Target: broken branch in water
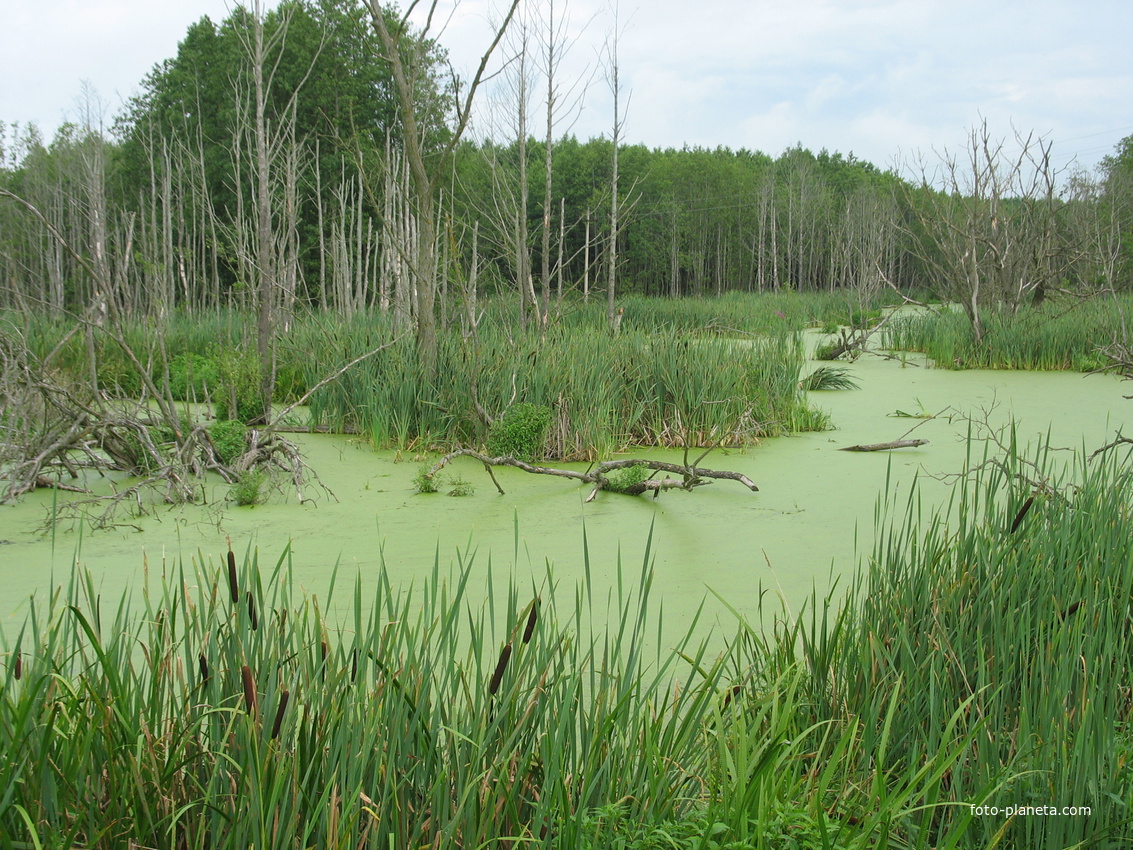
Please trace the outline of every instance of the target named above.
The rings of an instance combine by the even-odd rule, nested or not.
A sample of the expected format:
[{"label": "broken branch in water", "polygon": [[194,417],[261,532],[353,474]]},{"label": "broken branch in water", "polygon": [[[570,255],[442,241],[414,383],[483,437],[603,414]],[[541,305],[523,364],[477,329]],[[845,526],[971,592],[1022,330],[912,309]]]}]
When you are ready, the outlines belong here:
[{"label": "broken branch in water", "polygon": [[840,448],[841,451],[860,452],[869,452],[884,451],[902,448],[912,448],[927,444],[930,441],[921,439],[914,439],[910,440],[896,440],[884,443],[870,444],[863,444]]},{"label": "broken branch in water", "polygon": [[[693,465],[685,465],[645,459],[630,459],[601,462],[586,472],[532,464],[509,456],[491,457],[472,449],[460,449],[444,456],[426,472],[426,478],[431,478],[453,460],[459,457],[470,457],[482,462],[500,493],[505,493],[491,469],[496,466],[511,466],[529,473],[563,477],[595,485],[586,501],[592,501],[600,490],[611,489],[627,495],[638,495],[651,490],[655,496],[664,490],[673,489],[691,490],[695,487],[710,483],[712,479],[735,480],[754,492],[759,490],[754,482],[741,473],[724,470],[713,470]],[[607,473],[633,467],[643,467],[658,472],[673,473],[681,478],[648,479],[621,486],[611,481]]]}]

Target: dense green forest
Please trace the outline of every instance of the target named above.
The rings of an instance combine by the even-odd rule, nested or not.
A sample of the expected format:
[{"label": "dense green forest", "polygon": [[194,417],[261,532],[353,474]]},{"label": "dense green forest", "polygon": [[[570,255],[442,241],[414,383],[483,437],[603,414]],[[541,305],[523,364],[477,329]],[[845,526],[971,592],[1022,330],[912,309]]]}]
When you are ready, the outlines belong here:
[{"label": "dense green forest", "polygon": [[[846,155],[797,147],[773,155],[745,150],[655,149],[619,142],[616,182],[612,138],[555,137],[552,122],[543,137],[475,138],[475,128],[460,136],[460,84],[451,82],[443,49],[420,34],[401,33],[399,51],[414,70],[414,132],[431,176],[431,249],[441,302],[511,292],[524,315],[553,312],[561,297],[608,292],[657,296],[716,295],[731,291],[820,290],[885,286],[952,297],[965,260],[958,243],[976,243],[984,278],[1003,277],[979,296],[990,304],[1043,296],[1047,290],[1123,288],[1130,282],[1133,231],[1128,185],[1133,166],[1133,139],[1127,139],[1098,174],[1054,174],[1044,140],[1027,140],[1017,161],[996,148],[987,127],[973,131],[971,161],[946,161],[920,175],[894,173]],[[389,59],[364,5],[342,0],[290,0],[260,19],[240,6],[219,25],[205,17],[188,30],[176,56],[155,67],[125,111],[111,120],[90,103],[83,118],[45,141],[34,127],[5,126],[0,188],[27,203],[0,203],[0,307],[51,311],[84,310],[97,300],[121,315],[159,313],[175,307],[253,306],[265,291],[282,321],[298,309],[392,311],[406,324],[420,315],[416,255],[406,248],[422,237],[421,192],[406,156],[405,124]],[[611,235],[614,185],[621,214]]]}]

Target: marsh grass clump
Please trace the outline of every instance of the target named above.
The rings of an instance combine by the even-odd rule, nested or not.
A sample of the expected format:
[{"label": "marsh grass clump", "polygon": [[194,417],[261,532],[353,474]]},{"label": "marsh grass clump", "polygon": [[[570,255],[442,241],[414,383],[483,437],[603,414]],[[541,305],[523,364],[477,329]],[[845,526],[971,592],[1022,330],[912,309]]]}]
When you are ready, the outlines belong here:
[{"label": "marsh grass clump", "polygon": [[474,485],[459,475],[450,478],[447,483],[449,488],[447,495],[453,497],[466,497],[474,495],[475,491]]},{"label": "marsh grass clump", "polygon": [[231,488],[229,497],[237,506],[249,507],[261,504],[267,499],[266,489],[269,482],[268,476],[262,471],[258,469],[253,469],[242,472]]},{"label": "marsh grass clump", "polygon": [[925,353],[940,368],[965,369],[969,368],[1092,371],[1108,365],[1100,347],[1122,337],[1121,315],[1133,308],[1133,300],[1123,295],[1117,304],[1110,300],[1094,299],[1069,305],[1050,301],[1039,307],[1020,308],[1017,312],[988,310],[984,315],[984,338],[977,340],[969,320],[961,310],[949,308],[895,317],[882,332],[888,348]]},{"label": "marsh grass clump", "polygon": [[800,388],[806,391],[814,391],[858,389],[859,385],[853,378],[849,369],[844,367],[830,366],[823,366],[817,368],[800,382]]},{"label": "marsh grass clump", "polygon": [[417,494],[429,494],[439,492],[440,488],[443,484],[443,478],[438,475],[430,475],[431,464],[424,462],[419,465],[413,479],[413,483],[414,489]]}]

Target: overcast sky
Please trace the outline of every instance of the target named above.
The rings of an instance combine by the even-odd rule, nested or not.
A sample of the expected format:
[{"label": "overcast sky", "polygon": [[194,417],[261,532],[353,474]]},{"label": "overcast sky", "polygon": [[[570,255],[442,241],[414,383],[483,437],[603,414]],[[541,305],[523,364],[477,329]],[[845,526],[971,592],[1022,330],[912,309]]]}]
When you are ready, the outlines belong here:
[{"label": "overcast sky", "polygon": [[[1133,134],[1133,2],[1124,0],[715,0],[684,0],[620,0],[619,53],[626,140],[656,147],[691,145],[755,149],[774,155],[793,145],[850,153],[886,168],[920,153],[962,148],[969,129],[985,118],[997,137],[1035,130],[1053,141],[1055,161],[1092,167],[1124,137]],[[88,81],[114,115],[155,63],[173,55],[189,24],[207,14],[219,23],[233,4],[220,0],[4,0],[0,35],[0,121],[36,122],[49,136],[63,119],[76,117],[82,81]],[[582,76],[587,65],[593,77],[571,129],[580,139],[611,132],[611,91],[601,66],[614,28],[611,0],[556,0],[556,10],[569,16],[573,42],[561,75]],[[471,70],[484,46],[493,0],[464,0],[440,36],[459,70]],[[535,106],[531,132],[542,135],[541,110]],[[476,131],[486,134],[489,121],[481,117]]]}]

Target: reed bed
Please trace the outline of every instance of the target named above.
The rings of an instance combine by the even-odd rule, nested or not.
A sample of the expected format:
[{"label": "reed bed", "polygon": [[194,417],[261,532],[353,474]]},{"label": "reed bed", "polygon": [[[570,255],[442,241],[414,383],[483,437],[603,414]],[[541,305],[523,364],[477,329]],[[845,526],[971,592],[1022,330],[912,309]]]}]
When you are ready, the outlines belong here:
[{"label": "reed bed", "polygon": [[[804,360],[798,334],[816,299],[733,297],[682,302],[687,311],[658,301],[630,300],[621,333],[611,337],[594,305],[573,305],[544,333],[519,328],[507,303],[489,300],[477,334],[471,336],[453,328],[439,333],[437,370],[425,375],[418,363],[413,335],[398,332],[387,314],[365,312],[348,318],[313,313],[296,316],[277,342],[274,356],[277,400],[292,401],[324,377],[373,350],[387,346],[314,394],[309,403],[312,424],[366,434],[376,447],[440,447],[484,445],[490,423],[518,401],[546,407],[553,415],[544,455],[559,459],[591,459],[629,445],[749,445],[766,436],[829,427],[825,416],[811,407],[796,385]],[[258,387],[258,366],[248,334],[253,317],[224,311],[197,316],[174,312],[160,326],[144,321],[122,325],[116,331],[132,347],[157,384],[190,401],[215,400]],[[33,350],[43,357],[63,340],[53,365],[83,380],[90,374],[87,343],[82,332],[66,336],[65,324],[37,318],[23,323]],[[116,342],[101,336],[95,341],[100,387],[127,395],[140,394],[142,380]],[[201,385],[207,373],[213,385]]]},{"label": "reed bed", "polygon": [[886,347],[924,353],[942,368],[966,368],[1089,371],[1105,367],[1108,361],[1099,353],[1100,347],[1123,338],[1122,313],[1133,309],[1133,299],[1123,297],[1117,301],[1101,298],[1072,304],[1051,301],[1040,308],[1023,308],[1019,312],[987,311],[984,315],[985,334],[982,341],[977,341],[967,316],[957,308],[897,316],[883,330]]},{"label": "reed bed", "polygon": [[[938,799],[952,804],[924,810],[916,828],[924,835],[962,834],[962,846],[1052,848],[1123,845],[1133,839],[1133,779],[1127,765],[1133,754],[1133,538],[1128,530],[1133,503],[1133,459],[1124,443],[1091,459],[1081,451],[1071,460],[1043,445],[1023,451],[1012,442],[1005,452],[979,454],[978,443],[970,440],[969,474],[955,486],[951,503],[934,511],[922,510],[915,485],[901,505],[891,484],[879,510],[879,532],[868,566],[840,616],[801,633],[816,719],[841,713],[887,719],[885,726],[864,729],[863,749],[878,772],[908,771],[931,762],[946,748],[956,747],[957,760],[941,778]],[[970,818],[968,805],[1089,807],[1089,814]]]},{"label": "reed bed", "polygon": [[[764,437],[799,430],[818,430],[827,426],[826,418],[811,407],[796,384],[804,359],[798,335],[786,333],[749,340],[696,339],[670,332],[607,334],[556,329],[545,337],[493,335],[483,331],[475,341],[449,334],[441,339],[436,376],[425,376],[418,367],[412,340],[405,340],[358,366],[311,398],[314,420],[367,433],[376,446],[484,444],[490,422],[518,401],[543,406],[553,413],[544,455],[561,459],[591,459],[627,445],[749,445]],[[352,347],[339,355],[345,362],[357,355]]]},{"label": "reed bed", "polygon": [[[804,671],[790,663],[770,677],[744,669],[755,660],[763,667],[766,648],[749,639],[728,656],[711,657],[695,639],[696,621],[672,649],[661,650],[661,621],[652,602],[652,574],[645,566],[634,580],[618,566],[616,587],[559,592],[549,574],[538,590],[522,592],[516,584],[472,592],[482,573],[470,559],[446,573],[437,566],[419,589],[392,588],[381,572],[374,597],[364,599],[358,582],[350,600],[296,599],[288,553],[270,567],[251,552],[211,565],[176,566],[108,612],[90,575],[77,575],[44,606],[32,603],[25,627],[4,644],[5,677],[0,706],[0,847],[366,848],[653,847],[662,835],[678,847],[775,847],[803,836],[833,847],[872,847],[916,813],[925,798],[923,779],[855,790],[843,768],[865,760],[859,723],[810,724],[802,708]],[[947,752],[932,764],[936,774],[952,763]],[[568,600],[562,620],[556,599]]]},{"label": "reed bed", "polygon": [[[631,296],[618,300],[623,313],[621,329],[649,333],[661,330],[737,337],[781,333],[829,323],[850,325],[861,312],[880,310],[885,303],[884,292],[875,293],[863,299],[855,293],[835,290],[826,292],[781,292],[751,293],[731,292],[718,297],[654,298]],[[606,304],[600,299],[584,303],[575,302],[562,312],[559,323],[567,328],[600,327],[606,320]]]}]

